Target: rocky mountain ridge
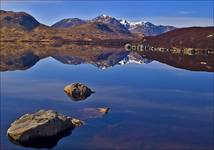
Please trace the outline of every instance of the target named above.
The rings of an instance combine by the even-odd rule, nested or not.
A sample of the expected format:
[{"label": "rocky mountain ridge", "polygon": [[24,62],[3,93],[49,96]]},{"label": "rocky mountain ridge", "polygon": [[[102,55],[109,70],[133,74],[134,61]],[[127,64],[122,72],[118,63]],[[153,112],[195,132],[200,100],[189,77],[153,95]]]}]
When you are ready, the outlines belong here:
[{"label": "rocky mountain ridge", "polygon": [[[96,17],[96,18],[89,20],[84,20],[77,18],[70,18],[61,20],[58,22],[52,25],[51,27],[58,28],[68,28],[81,25],[89,22],[93,22],[100,23],[110,26],[110,28],[112,28],[120,32],[131,34],[130,33],[136,34],[140,36],[153,36],[157,35],[176,29],[176,27],[170,26],[159,25],[155,25],[149,22],[142,22],[144,21],[138,22],[131,22],[127,20],[121,19],[117,19],[114,17],[107,15],[103,14],[101,15]],[[102,29],[105,30],[112,31],[106,27],[103,26]]]}]

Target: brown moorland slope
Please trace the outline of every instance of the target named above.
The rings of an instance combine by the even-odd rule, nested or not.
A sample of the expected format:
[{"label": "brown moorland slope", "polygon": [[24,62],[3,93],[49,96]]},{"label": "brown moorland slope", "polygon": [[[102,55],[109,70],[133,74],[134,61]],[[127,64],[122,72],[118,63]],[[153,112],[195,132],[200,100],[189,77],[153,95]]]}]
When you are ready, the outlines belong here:
[{"label": "brown moorland slope", "polygon": [[[100,43],[104,41],[108,41],[107,43],[113,42],[121,44],[125,43],[119,41],[139,41],[139,37],[131,33],[121,26],[120,26],[118,21],[113,18],[109,17],[105,17],[97,18],[92,21],[76,26],[68,28],[61,29],[52,28],[48,26],[44,25],[40,23],[32,16],[28,14],[23,12],[18,12],[6,11],[0,10],[0,34],[1,36],[0,41],[7,42],[36,42],[59,43],[73,42],[78,41],[82,41]],[[188,28],[182,28],[171,31],[161,34],[157,36],[152,36],[144,37],[143,43],[151,47],[158,48],[174,48],[181,49],[185,48],[202,49],[213,50],[214,44],[214,27],[190,27]]]},{"label": "brown moorland slope", "polygon": [[133,35],[119,32],[107,24],[98,22],[90,22],[74,27],[63,29],[57,29],[49,27],[39,23],[37,20],[30,15],[26,13],[22,12],[18,12],[6,11],[1,10],[0,13],[0,27],[1,41],[34,41],[39,42],[37,41],[48,42],[53,42],[57,40],[66,41],[89,41],[112,40],[114,39],[119,40],[134,40],[137,38]]},{"label": "brown moorland slope", "polygon": [[191,27],[187,28],[182,28],[173,30],[154,37],[146,37],[144,41],[146,41],[144,43],[150,46],[156,47],[173,48],[173,47],[180,48],[193,48],[208,49],[213,50],[214,48],[214,27]]}]

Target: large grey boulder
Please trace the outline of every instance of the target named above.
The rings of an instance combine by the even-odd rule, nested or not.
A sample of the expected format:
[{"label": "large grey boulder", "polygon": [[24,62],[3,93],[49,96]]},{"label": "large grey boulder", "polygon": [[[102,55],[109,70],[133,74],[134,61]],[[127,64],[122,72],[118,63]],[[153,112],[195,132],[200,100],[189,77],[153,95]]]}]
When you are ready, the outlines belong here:
[{"label": "large grey boulder", "polygon": [[[12,123],[8,130],[7,129],[7,134],[10,140],[15,143],[18,144],[26,146],[30,146],[32,144],[39,147],[41,140],[42,142],[46,141],[46,143],[50,143],[54,145],[56,144],[59,139],[59,137],[63,137],[62,134],[73,129],[77,126],[78,126],[83,123],[80,120],[69,117],[52,110],[41,110],[37,112],[32,114],[26,114],[21,117]],[[51,139],[51,141],[47,140]]]},{"label": "large grey boulder", "polygon": [[95,92],[90,89],[90,88],[83,84],[79,83],[74,83],[69,85],[68,85],[64,87],[64,91],[71,99],[76,101],[83,100],[90,96],[90,95]]}]

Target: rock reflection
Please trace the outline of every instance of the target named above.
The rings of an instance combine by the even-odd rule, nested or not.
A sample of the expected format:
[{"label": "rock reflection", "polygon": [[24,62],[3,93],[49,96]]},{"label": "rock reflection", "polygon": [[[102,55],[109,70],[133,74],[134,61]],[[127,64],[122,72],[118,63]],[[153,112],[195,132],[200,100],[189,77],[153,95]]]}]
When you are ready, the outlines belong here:
[{"label": "rock reflection", "polygon": [[78,114],[79,114],[81,118],[85,120],[90,119],[98,118],[103,117],[109,113],[110,109],[109,107],[101,107],[99,108],[86,108],[79,110]]},{"label": "rock reflection", "polygon": [[11,138],[8,135],[8,139],[14,144],[19,145],[24,147],[37,148],[46,148],[50,149],[56,146],[59,140],[63,138],[64,137],[69,136],[72,132],[71,130],[67,130],[63,132],[54,136],[50,137],[40,138],[33,140],[31,140],[27,142],[19,142],[15,141]]}]

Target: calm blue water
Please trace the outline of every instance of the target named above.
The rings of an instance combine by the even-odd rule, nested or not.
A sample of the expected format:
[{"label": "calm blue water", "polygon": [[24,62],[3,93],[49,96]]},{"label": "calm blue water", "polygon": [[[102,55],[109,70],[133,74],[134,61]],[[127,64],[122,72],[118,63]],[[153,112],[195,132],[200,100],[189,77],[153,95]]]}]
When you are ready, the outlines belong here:
[{"label": "calm blue water", "polygon": [[[82,119],[86,117],[79,111],[85,108],[110,107],[110,112],[104,117],[86,120],[86,125],[76,129],[68,136],[61,139],[53,149],[138,149],[159,149],[163,150],[170,149],[210,150],[214,148],[213,138],[213,95],[214,86],[213,88],[214,73],[190,71],[175,68],[154,61],[148,64],[132,64],[121,66],[116,66],[103,70],[99,69],[94,66],[88,64],[74,65],[65,65],[49,57],[40,61],[30,69],[23,71],[9,71],[1,73],[1,142],[2,149],[26,149],[23,147],[12,144],[7,138],[6,130],[15,119],[26,113],[36,112],[40,109],[53,109],[62,113]],[[69,99],[63,91],[64,86],[74,82],[79,82],[84,83],[97,92],[84,101],[76,102]]]}]

